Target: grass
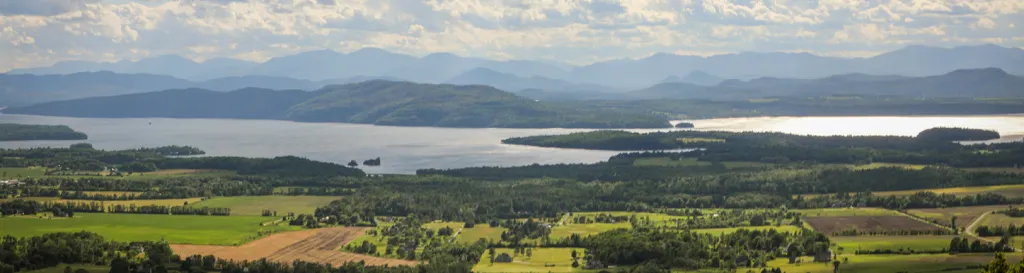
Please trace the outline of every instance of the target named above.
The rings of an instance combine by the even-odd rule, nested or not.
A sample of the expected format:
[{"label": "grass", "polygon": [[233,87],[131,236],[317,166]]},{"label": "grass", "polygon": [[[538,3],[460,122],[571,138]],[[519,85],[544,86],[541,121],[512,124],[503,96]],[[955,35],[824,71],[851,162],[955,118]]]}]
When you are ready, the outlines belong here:
[{"label": "grass", "polygon": [[99,195],[112,196],[119,195],[117,196],[126,195],[133,195],[131,194],[139,195],[143,193],[141,192],[140,192],[118,191],[83,191],[81,192],[86,194],[93,195]]},{"label": "grass", "polygon": [[550,236],[552,240],[555,240],[568,237],[574,234],[578,234],[583,237],[621,228],[625,228],[627,229],[631,228],[631,224],[627,222],[621,223],[610,223],[612,224],[605,223],[583,224],[567,224],[563,226],[559,226],[553,227]]},{"label": "grass", "polygon": [[471,228],[463,229],[455,241],[462,243],[474,243],[481,239],[485,239],[496,242],[501,240],[501,233],[508,229],[501,227],[491,227],[486,224],[478,224]]},{"label": "grass", "polygon": [[969,195],[975,195],[985,193],[997,193],[1011,198],[1018,197],[1024,197],[1024,185],[999,185],[995,186],[962,187],[934,189],[927,189],[913,190],[897,191],[875,192],[872,194],[880,196],[901,196],[912,195],[921,192],[931,192],[939,194],[951,194],[960,196]]},{"label": "grass", "polygon": [[[915,255],[852,255],[840,256],[840,260],[847,257],[850,261],[840,265],[840,272],[847,273],[901,272],[914,273],[936,272],[953,273],[972,273],[981,272],[980,268],[974,268],[991,260],[994,254],[961,254],[957,255],[941,254],[919,254]],[[818,263],[806,262],[795,264],[789,264],[787,259],[781,258],[769,262],[767,266],[780,268],[785,272],[832,273],[834,268],[831,263]],[[1018,254],[1007,254],[1007,260],[1011,263],[1017,263],[1022,257]],[[748,268],[740,268],[736,272],[747,272]],[[802,257],[806,261],[810,261],[811,257]]]},{"label": "grass", "polygon": [[951,239],[956,236],[844,236],[831,238],[836,245],[843,248],[845,253],[853,254],[858,250],[888,250],[911,249],[915,251],[931,251],[948,249]]},{"label": "grass", "polygon": [[244,216],[203,216],[181,215],[123,214],[85,213],[77,213],[74,218],[64,218],[42,219],[30,217],[8,217],[0,218],[0,226],[4,227],[0,233],[17,237],[30,237],[47,233],[89,231],[113,240],[126,242],[135,241],[155,241],[163,239],[170,243],[187,244],[238,245],[258,237],[260,231],[268,232],[273,231],[295,230],[299,228],[282,225],[261,227],[260,223],[276,219],[272,217]]},{"label": "grass", "polygon": [[899,216],[903,215],[896,211],[877,208],[825,208],[823,209],[803,209],[791,210],[794,212],[802,213],[804,217],[831,216]]},{"label": "grass", "polygon": [[[653,158],[639,158],[634,160],[634,166],[638,166],[642,167],[647,166],[672,167],[694,167],[709,166],[713,163],[704,161],[699,161],[695,158],[684,158],[677,160],[673,160],[668,157],[657,157]],[[721,163],[730,169],[741,168],[759,168],[771,166],[775,166],[773,164],[758,162],[730,161]]]},{"label": "grass", "polygon": [[702,229],[696,229],[692,230],[692,232],[705,234],[709,234],[715,236],[723,234],[729,234],[734,233],[738,230],[742,229],[753,230],[759,230],[763,231],[770,230],[775,230],[778,232],[795,232],[800,230],[800,228],[790,225],[782,225],[778,227],[772,226],[744,227],[726,228]]},{"label": "grass", "polygon": [[15,168],[5,167],[0,169],[0,177],[5,179],[10,178],[37,177],[45,176],[45,168],[41,167],[35,167]]},{"label": "grass", "polygon": [[979,226],[1000,226],[1005,227],[1011,225],[1020,226],[1024,225],[1024,217],[1018,218],[1010,217],[1004,214],[998,213],[991,213],[979,222]]},{"label": "grass", "polygon": [[[574,249],[570,248],[533,248],[531,258],[525,255],[513,256],[513,263],[498,263],[490,264],[489,253],[484,253],[478,264],[474,266],[472,271],[478,273],[496,273],[500,272],[515,273],[538,272],[596,272],[601,270],[584,270],[580,268],[572,268],[572,262],[571,253]],[[497,254],[506,253],[513,255],[513,249],[503,248],[495,249]],[[582,258],[583,249],[575,249],[579,254]],[[580,262],[582,266],[583,261],[581,258]]]},{"label": "grass", "polygon": [[937,221],[940,224],[948,226],[951,224],[951,217],[957,216],[957,220],[956,224],[958,228],[963,228],[970,224],[977,217],[987,212],[1008,208],[1008,205],[994,205],[992,206],[982,206],[960,207],[929,209],[915,209],[907,210],[908,213],[924,218]]},{"label": "grass", "polygon": [[871,164],[858,165],[854,165],[852,169],[859,170],[868,170],[889,167],[896,167],[913,170],[921,170],[929,166],[927,165],[912,164],[894,163],[869,163]]},{"label": "grass", "polygon": [[232,215],[252,215],[259,216],[264,209],[276,210],[279,215],[285,215],[289,212],[293,212],[296,214],[313,214],[316,208],[324,206],[335,200],[339,199],[339,197],[329,196],[239,196],[237,197],[217,197],[205,200],[201,202],[195,203],[190,202],[190,206],[197,207],[209,207],[230,208]]}]

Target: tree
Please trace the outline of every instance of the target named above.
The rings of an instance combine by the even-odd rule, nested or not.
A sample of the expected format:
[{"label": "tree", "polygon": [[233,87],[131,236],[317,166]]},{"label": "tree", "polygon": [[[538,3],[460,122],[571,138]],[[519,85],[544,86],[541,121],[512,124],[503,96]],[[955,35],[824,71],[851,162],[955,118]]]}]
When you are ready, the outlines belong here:
[{"label": "tree", "polygon": [[576,250],[572,250],[571,255],[572,259],[575,260],[577,259],[578,254]]},{"label": "tree", "polygon": [[833,272],[835,273],[839,273],[839,268],[841,264],[842,263],[838,260],[833,260],[832,264],[833,266]]},{"label": "tree", "polygon": [[573,269],[574,268],[578,268],[579,266],[579,262],[576,260],[574,260],[572,264]]},{"label": "tree", "polygon": [[528,248],[527,250],[526,248],[526,253],[527,257],[532,257],[533,252],[532,249],[533,248]]},{"label": "tree", "polygon": [[489,260],[492,266],[495,260],[496,252],[495,248],[491,247],[488,251],[489,255]]},{"label": "tree", "polygon": [[956,222],[958,217],[956,216],[952,216],[951,219],[951,227],[954,231],[954,234],[956,234],[958,233],[957,230]]},{"label": "tree", "polygon": [[63,271],[65,273],[73,273],[73,271],[71,267],[70,266],[66,266]]},{"label": "tree", "polygon": [[1009,273],[1010,267],[1002,253],[996,253],[995,258],[988,264],[982,265],[982,273]]}]

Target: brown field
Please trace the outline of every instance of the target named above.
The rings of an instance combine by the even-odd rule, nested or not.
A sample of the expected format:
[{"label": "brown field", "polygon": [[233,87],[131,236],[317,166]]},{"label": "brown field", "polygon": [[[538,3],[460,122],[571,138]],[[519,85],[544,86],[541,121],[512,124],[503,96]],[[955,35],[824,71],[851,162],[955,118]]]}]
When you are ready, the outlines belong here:
[{"label": "brown field", "polygon": [[201,255],[210,255],[229,260],[257,260],[263,258],[273,261],[288,263],[297,260],[338,265],[348,262],[364,261],[368,265],[414,265],[419,262],[377,257],[340,251],[339,249],[366,232],[367,228],[337,227],[333,228],[314,229],[274,234],[265,238],[236,247],[226,246],[198,245],[170,245],[175,253],[182,256]]},{"label": "brown field", "polygon": [[963,228],[970,224],[979,216],[987,212],[1008,208],[1010,206],[1004,205],[993,205],[991,206],[981,206],[959,207],[928,209],[915,209],[907,210],[908,213],[924,218],[937,221],[940,224],[948,226],[950,223],[952,216],[957,216],[957,228]]},{"label": "brown field", "polygon": [[901,216],[824,216],[820,217],[808,217],[804,219],[814,230],[827,234],[848,230],[855,229],[860,232],[883,231],[908,230],[935,230],[940,229],[933,225],[919,221],[909,217]]}]

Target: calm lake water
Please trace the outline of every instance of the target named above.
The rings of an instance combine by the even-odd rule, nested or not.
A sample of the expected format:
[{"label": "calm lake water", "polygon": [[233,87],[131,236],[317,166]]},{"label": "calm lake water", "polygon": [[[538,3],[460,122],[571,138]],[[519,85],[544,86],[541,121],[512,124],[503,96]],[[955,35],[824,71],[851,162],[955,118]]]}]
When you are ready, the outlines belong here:
[{"label": "calm lake water", "polygon": [[[300,123],[288,121],[148,118],[142,119],[107,119],[6,115],[0,115],[0,123],[45,124],[63,124],[88,134],[90,138],[87,142],[100,149],[117,149],[174,145],[190,145],[204,150],[210,155],[223,155],[257,157],[293,155],[319,160],[343,163],[378,157],[382,158],[382,167],[362,167],[369,173],[412,173],[421,168],[454,168],[472,166],[505,166],[562,163],[591,163],[605,160],[618,152],[593,151],[528,147],[501,144],[499,140],[510,137],[589,131],[584,129],[464,129],[417,127],[397,127],[333,123]],[[970,127],[997,130],[1009,139],[1019,140],[1024,133],[1024,115],[1004,115],[998,116],[920,117],[796,117],[716,119],[691,121],[699,128],[710,130],[743,131],[776,131],[801,134],[824,135],[914,135],[924,129],[940,126]],[[81,141],[18,141],[14,142],[0,142],[0,148],[56,146],[64,147]],[[641,132],[655,130],[630,130]]]}]

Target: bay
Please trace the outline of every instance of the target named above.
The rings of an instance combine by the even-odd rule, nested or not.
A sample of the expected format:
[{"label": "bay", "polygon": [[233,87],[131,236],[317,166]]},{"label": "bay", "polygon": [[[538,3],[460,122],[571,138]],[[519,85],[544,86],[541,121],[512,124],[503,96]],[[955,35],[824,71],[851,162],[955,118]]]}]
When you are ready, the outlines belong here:
[{"label": "bay", "polygon": [[[455,168],[475,166],[508,166],[565,163],[591,163],[605,160],[619,152],[545,148],[500,144],[501,139],[521,136],[563,134],[590,130],[584,129],[504,129],[488,128],[478,129],[382,126],[338,123],[302,123],[286,121],[260,120],[135,118],[116,119],[52,117],[16,115],[0,115],[0,123],[43,124],[63,124],[90,135],[88,141],[22,141],[0,142],[0,148],[51,147],[66,147],[74,143],[89,142],[99,149],[119,149],[176,145],[187,145],[197,147],[214,156],[267,157],[293,155],[317,160],[343,163],[381,157],[382,167],[360,167],[370,173],[411,173],[424,168]],[[1004,141],[1019,140],[1024,133],[1024,114],[988,116],[905,117],[790,117],[713,119],[689,121],[702,130],[747,131],[774,131],[800,134],[823,135],[916,135],[920,130],[940,126],[966,127],[997,130],[1004,135]],[[663,131],[644,129],[635,132]]]}]

